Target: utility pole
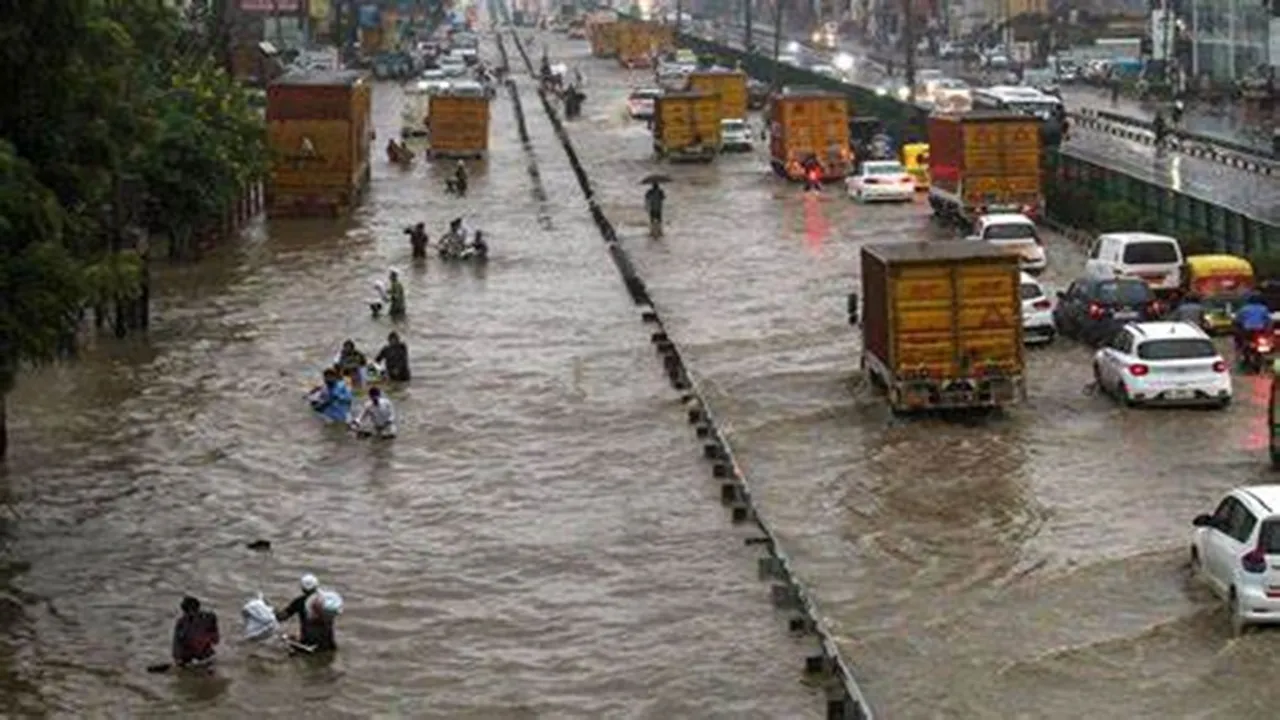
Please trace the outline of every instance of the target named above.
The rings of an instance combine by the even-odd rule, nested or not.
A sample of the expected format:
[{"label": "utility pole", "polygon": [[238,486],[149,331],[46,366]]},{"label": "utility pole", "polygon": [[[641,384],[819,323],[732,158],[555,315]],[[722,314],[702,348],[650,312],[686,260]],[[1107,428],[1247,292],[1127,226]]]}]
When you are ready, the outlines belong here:
[{"label": "utility pole", "polygon": [[779,60],[781,53],[782,21],[783,15],[783,4],[784,0],[774,0],[775,4],[774,23],[774,45],[773,50],[774,70],[772,82],[772,92],[777,93],[779,89]]},{"label": "utility pole", "polygon": [[914,29],[913,0],[902,0],[903,5],[902,26],[902,36],[905,47],[905,64],[904,69],[906,86],[908,94],[907,100],[910,104],[915,102],[916,54],[916,39]]},{"label": "utility pole", "polygon": [[744,5],[745,17],[744,49],[750,51],[753,46],[753,8],[754,0],[743,0]]},{"label": "utility pole", "polygon": [[681,33],[683,10],[683,0],[677,0],[676,5],[676,15],[674,33],[677,39]]}]

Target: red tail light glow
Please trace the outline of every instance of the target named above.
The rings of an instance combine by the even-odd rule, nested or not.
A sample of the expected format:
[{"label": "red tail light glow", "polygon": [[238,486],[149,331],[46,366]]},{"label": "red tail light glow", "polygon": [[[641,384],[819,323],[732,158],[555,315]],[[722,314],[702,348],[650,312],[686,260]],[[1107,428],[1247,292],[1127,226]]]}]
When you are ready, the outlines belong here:
[{"label": "red tail light glow", "polygon": [[1265,571],[1267,566],[1265,551],[1260,547],[1256,547],[1241,557],[1241,564],[1243,571],[1251,573],[1261,573]]},{"label": "red tail light glow", "polygon": [[1149,367],[1144,364],[1133,364],[1128,367],[1129,374],[1135,377],[1141,377],[1146,376],[1149,372]]},{"label": "red tail light glow", "polygon": [[914,184],[914,179],[908,176],[900,179],[900,184]]},{"label": "red tail light glow", "polygon": [[1051,302],[1046,299],[1036,301],[1033,305],[1033,308],[1037,310],[1047,310],[1051,309]]},{"label": "red tail light glow", "polygon": [[1260,353],[1270,353],[1272,349],[1272,344],[1269,338],[1259,336],[1253,341],[1254,348]]},{"label": "red tail light glow", "polygon": [[1220,359],[1213,364],[1212,368],[1214,372],[1219,373],[1223,373],[1227,371],[1227,366],[1225,362]]},{"label": "red tail light glow", "polygon": [[1150,314],[1154,316],[1158,316],[1163,313],[1165,308],[1161,302],[1157,300],[1154,300],[1149,303],[1148,309]]},{"label": "red tail light glow", "polygon": [[1090,318],[1095,320],[1103,318],[1104,313],[1104,308],[1099,304],[1095,302],[1091,302],[1088,307],[1088,314]]}]

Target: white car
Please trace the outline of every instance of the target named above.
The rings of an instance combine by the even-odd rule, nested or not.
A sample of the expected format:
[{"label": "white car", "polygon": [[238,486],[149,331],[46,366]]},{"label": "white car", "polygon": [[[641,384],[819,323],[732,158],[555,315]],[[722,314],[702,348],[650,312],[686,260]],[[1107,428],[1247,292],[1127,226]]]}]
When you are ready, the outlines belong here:
[{"label": "white car", "polygon": [[809,68],[810,72],[823,76],[839,80],[845,79],[842,72],[832,65],[826,64],[818,64]]},{"label": "white car", "polygon": [[1209,336],[1200,328],[1185,322],[1146,322],[1127,324],[1094,355],[1093,370],[1099,389],[1110,393],[1131,406],[1146,404],[1209,404],[1225,409],[1232,401],[1232,380],[1228,365],[1218,352]]},{"label": "white car", "polygon": [[722,151],[750,151],[753,147],[751,128],[745,120],[739,119],[723,119],[721,125]]},{"label": "white car", "polygon": [[645,119],[652,118],[655,110],[655,99],[662,95],[662,90],[655,88],[641,88],[633,91],[628,98],[627,103],[628,114],[633,119]]},{"label": "white car", "polygon": [[1280,622],[1280,514],[1280,485],[1270,484],[1234,488],[1224,497],[1212,514],[1203,514],[1194,518],[1190,553],[1193,577],[1205,582],[1212,591],[1227,602],[1233,634],[1238,635],[1252,624],[1272,624]]},{"label": "white car", "polygon": [[984,241],[1005,247],[1018,253],[1021,259],[1020,265],[1023,270],[1033,273],[1039,273],[1047,267],[1047,256],[1034,221],[1020,213],[995,213],[981,216],[974,222],[974,233],[967,239]]},{"label": "white car", "polygon": [[1019,290],[1022,307],[1023,337],[1025,344],[1048,344],[1054,340],[1057,332],[1053,316],[1053,302],[1037,280],[1023,271],[1020,275],[1020,285]]},{"label": "white car", "polygon": [[868,161],[862,163],[853,175],[846,178],[846,188],[849,195],[858,202],[883,201],[912,202],[915,197],[915,178],[909,174],[901,163],[894,161]]}]

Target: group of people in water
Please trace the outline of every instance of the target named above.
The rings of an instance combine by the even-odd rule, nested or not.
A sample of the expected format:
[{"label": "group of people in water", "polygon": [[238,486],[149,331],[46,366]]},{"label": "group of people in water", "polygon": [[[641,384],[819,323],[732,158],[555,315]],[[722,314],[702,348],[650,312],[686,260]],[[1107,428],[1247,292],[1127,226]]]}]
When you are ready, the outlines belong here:
[{"label": "group of people in water", "polygon": [[366,355],[357,348],[354,341],[349,339],[345,341],[333,365],[323,371],[322,384],[313,389],[308,396],[313,411],[332,422],[345,423],[360,436],[391,440],[397,434],[395,409],[393,404],[376,384],[369,387],[367,403],[357,415],[351,411],[354,400],[353,386],[369,383],[379,377],[385,381],[401,383],[410,381],[409,354],[407,346],[396,332],[390,332],[384,345],[371,363]]},{"label": "group of people in water", "polygon": [[[336,594],[322,589],[315,574],[307,573],[300,578],[300,593],[284,608],[274,611],[274,621],[283,623],[294,617],[298,618],[299,632],[295,640],[290,641],[292,649],[309,653],[323,653],[337,651],[334,628],[337,616],[341,611],[341,599]],[[174,666],[181,668],[208,668],[213,664],[221,637],[217,613],[204,607],[197,597],[188,595],[181,600],[179,617],[175,620],[172,638],[171,656]]]},{"label": "group of people in water", "polygon": [[[481,261],[488,259],[489,248],[482,231],[476,230],[469,233],[461,217],[453,219],[450,223],[448,231],[441,236],[438,245],[439,253],[442,258],[452,260],[471,259]],[[427,249],[430,240],[425,228],[425,223],[420,222],[404,231],[409,237],[412,249],[412,257],[416,260],[426,259]]]}]

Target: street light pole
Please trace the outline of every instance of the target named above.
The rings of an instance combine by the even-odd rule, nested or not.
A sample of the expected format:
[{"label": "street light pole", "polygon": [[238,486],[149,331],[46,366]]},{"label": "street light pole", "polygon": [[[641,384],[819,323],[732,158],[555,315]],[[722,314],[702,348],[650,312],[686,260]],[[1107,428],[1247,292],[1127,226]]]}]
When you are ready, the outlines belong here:
[{"label": "street light pole", "polygon": [[774,27],[774,46],[773,50],[774,70],[772,82],[772,92],[778,92],[779,86],[779,75],[781,47],[783,7],[784,0],[775,0]]},{"label": "street light pole", "polygon": [[753,46],[753,8],[754,0],[743,0],[744,5],[745,17],[744,50],[750,50]]},{"label": "street light pole", "polygon": [[905,79],[908,96],[906,100],[910,103],[915,103],[916,49],[916,39],[914,29],[913,0],[903,0],[903,21],[902,35],[905,45]]}]

